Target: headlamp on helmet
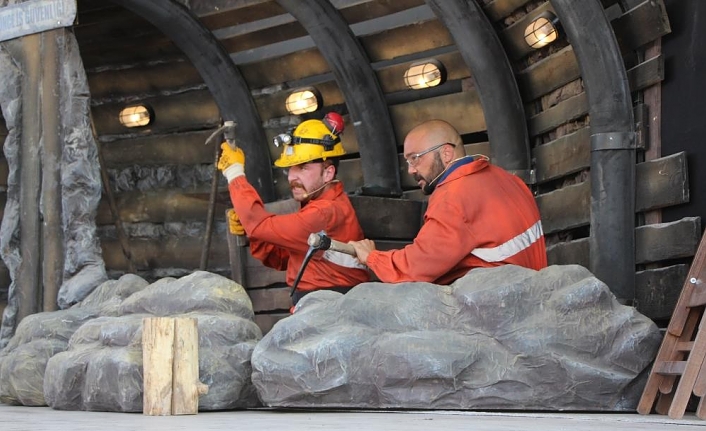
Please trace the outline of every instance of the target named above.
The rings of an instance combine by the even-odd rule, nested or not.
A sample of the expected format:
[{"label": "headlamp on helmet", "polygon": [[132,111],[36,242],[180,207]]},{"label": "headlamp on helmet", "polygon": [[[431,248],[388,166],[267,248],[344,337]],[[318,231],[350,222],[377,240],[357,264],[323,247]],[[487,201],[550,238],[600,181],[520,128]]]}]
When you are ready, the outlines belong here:
[{"label": "headlamp on helmet", "polygon": [[275,146],[284,145],[280,158],[275,162],[275,166],[285,168],[317,160],[325,160],[332,157],[338,157],[346,154],[341,142],[339,135],[343,130],[344,123],[342,117],[335,113],[330,113],[322,120],[307,120],[298,125],[293,132],[281,134],[274,138]]}]

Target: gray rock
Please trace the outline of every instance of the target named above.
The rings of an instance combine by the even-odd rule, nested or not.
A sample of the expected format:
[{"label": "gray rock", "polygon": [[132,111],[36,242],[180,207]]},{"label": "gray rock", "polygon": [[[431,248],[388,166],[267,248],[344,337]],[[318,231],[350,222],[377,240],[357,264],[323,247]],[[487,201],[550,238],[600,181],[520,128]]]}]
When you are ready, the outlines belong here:
[{"label": "gray rock", "polygon": [[296,407],[415,408],[449,409],[634,410],[644,383],[640,377],[657,352],[661,337],[655,324],[632,308],[620,305],[607,287],[581,266],[553,266],[539,272],[515,266],[488,269],[475,269],[449,287],[423,283],[364,283],[344,295],[333,292],[314,292],[301,300],[294,315],[277,323],[256,347],[252,357],[253,381],[263,402],[269,406]]},{"label": "gray rock", "polygon": [[5,350],[0,351],[0,401],[11,404],[48,405],[56,409],[134,412],[142,411],[142,321],[144,317],[155,316],[192,317],[197,320],[199,339],[199,377],[209,388],[208,394],[199,397],[200,410],[216,410],[258,406],[260,402],[251,381],[250,360],[254,347],[263,334],[252,320],[253,314],[251,303],[243,287],[224,277],[206,272],[197,272],[179,279],[165,278],[150,285],[138,276],[126,275],[117,280],[105,282],[97,288],[82,302],[67,310],[33,315],[24,319]]}]

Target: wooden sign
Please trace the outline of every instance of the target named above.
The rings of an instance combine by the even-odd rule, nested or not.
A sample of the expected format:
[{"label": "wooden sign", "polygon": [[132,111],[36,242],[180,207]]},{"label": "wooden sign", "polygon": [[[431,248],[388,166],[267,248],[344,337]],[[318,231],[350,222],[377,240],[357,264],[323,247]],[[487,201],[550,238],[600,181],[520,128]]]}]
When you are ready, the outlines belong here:
[{"label": "wooden sign", "polygon": [[73,25],[77,14],[76,0],[32,0],[21,3],[7,6],[0,8],[0,42],[39,32]]}]

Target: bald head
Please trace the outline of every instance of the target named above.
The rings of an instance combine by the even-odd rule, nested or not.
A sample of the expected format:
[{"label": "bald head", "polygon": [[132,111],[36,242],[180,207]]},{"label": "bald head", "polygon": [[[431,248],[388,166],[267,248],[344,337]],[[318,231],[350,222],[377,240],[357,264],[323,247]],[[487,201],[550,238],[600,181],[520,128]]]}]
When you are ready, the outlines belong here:
[{"label": "bald head", "polygon": [[442,143],[448,143],[456,145],[453,149],[454,157],[452,158],[457,158],[465,156],[465,151],[461,137],[455,128],[447,122],[442,120],[430,120],[419,125],[412,129],[407,135],[404,142],[404,151],[405,155],[421,152]]}]

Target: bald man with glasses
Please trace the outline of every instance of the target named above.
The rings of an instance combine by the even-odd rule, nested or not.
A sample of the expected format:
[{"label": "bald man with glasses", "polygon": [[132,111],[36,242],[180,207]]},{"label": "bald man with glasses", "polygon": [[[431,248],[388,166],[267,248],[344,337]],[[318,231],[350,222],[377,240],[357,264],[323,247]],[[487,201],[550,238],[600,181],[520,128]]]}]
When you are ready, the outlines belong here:
[{"label": "bald man with glasses", "polygon": [[355,248],[358,260],[368,266],[382,282],[393,283],[412,281],[421,281],[448,285],[474,268],[513,264],[537,270],[547,266],[545,241],[537,205],[531,192],[521,179],[491,164],[486,156],[467,156],[460,135],[448,122],[433,120],[415,127],[404,140],[404,156],[407,162],[408,170],[424,193],[430,195],[423,225],[413,243],[399,250],[383,251],[376,250],[374,242],[368,239],[348,242]]}]

